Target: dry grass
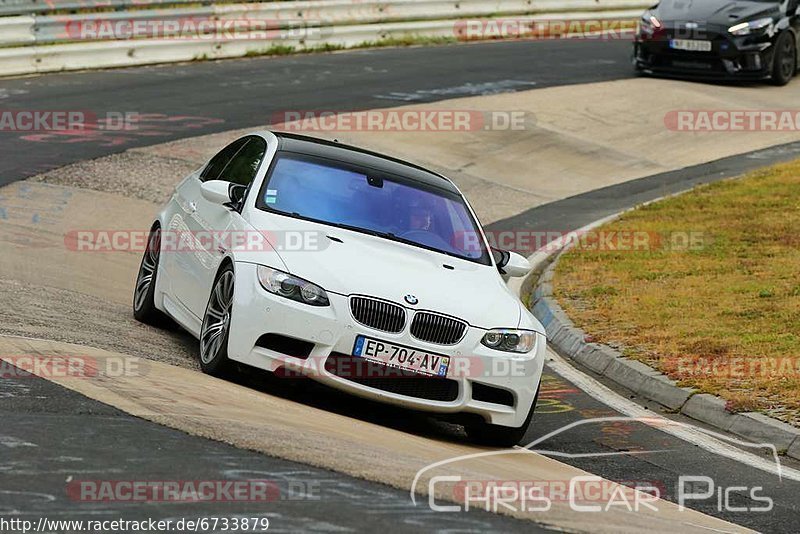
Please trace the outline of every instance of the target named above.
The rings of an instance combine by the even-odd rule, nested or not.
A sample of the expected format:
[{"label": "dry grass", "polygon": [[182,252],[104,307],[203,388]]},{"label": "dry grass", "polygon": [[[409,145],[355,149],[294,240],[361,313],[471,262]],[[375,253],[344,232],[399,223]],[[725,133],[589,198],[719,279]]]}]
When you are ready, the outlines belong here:
[{"label": "dry grass", "polygon": [[[800,160],[753,173],[743,178],[715,184],[632,211],[599,231],[635,231],[661,237],[661,245],[637,250],[605,250],[600,247],[577,247],[560,258],[554,283],[555,294],[571,318],[598,341],[620,347],[625,355],[655,367],[684,385],[724,397],[732,411],[758,410],[800,426]],[[669,246],[670,236],[678,238],[689,234],[702,241],[694,246]]]}]

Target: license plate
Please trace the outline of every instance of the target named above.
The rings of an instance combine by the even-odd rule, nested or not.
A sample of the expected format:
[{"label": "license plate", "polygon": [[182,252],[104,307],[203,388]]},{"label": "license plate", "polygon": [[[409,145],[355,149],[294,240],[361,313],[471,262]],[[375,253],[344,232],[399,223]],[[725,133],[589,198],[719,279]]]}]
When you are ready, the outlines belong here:
[{"label": "license plate", "polygon": [[353,355],[370,361],[377,362],[401,369],[432,376],[446,377],[450,357],[383,341],[358,335],[353,350]]},{"label": "license plate", "polygon": [[704,40],[674,39],[669,42],[671,48],[688,51],[708,52],[712,50],[712,41]]}]

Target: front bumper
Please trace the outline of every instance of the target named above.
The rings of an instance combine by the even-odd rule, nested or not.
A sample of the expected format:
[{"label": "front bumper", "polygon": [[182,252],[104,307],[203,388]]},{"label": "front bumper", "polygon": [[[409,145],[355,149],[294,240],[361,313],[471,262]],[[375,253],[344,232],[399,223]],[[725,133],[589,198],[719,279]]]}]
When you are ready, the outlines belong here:
[{"label": "front bumper", "polygon": [[[470,326],[459,343],[448,346],[429,343],[413,338],[406,327],[401,333],[394,334],[371,329],[356,322],[351,315],[348,296],[329,293],[330,307],[315,307],[270,294],[263,289],[257,279],[255,264],[235,263],[236,284],[228,350],[228,358],[254,367],[289,376],[300,374],[327,385],[359,396],[412,409],[445,414],[474,414],[493,424],[519,428],[524,422],[534,399],[543,368],[546,342],[543,335],[537,334],[537,344],[530,353],[517,355],[489,349],[480,343],[486,330]],[[451,357],[446,377],[399,376],[395,371],[380,377],[362,375],[363,367],[356,369],[348,360],[361,360],[350,356],[358,334]],[[305,350],[298,356],[264,347],[260,340],[267,334],[278,334],[300,341]]]},{"label": "front bumper", "polygon": [[710,79],[735,80],[759,80],[769,78],[772,71],[774,49],[772,36],[758,36],[734,37],[721,28],[707,28],[696,39],[711,40],[712,48],[709,52],[678,50],[669,45],[673,38],[686,38],[685,34],[673,28],[665,28],[661,33],[651,36],[637,34],[633,50],[633,61],[637,70],[649,73],[680,77]]}]

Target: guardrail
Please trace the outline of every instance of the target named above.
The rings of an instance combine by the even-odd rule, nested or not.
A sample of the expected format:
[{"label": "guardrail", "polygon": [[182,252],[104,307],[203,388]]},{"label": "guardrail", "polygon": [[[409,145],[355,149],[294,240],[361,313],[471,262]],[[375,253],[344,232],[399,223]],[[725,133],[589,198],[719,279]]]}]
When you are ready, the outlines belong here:
[{"label": "guardrail", "polygon": [[211,0],[0,0],[0,16],[11,15],[25,15],[50,13],[62,11],[66,12],[80,10],[139,8],[145,6],[172,5],[185,3],[200,4],[211,4]]},{"label": "guardrail", "polygon": [[[0,18],[0,76],[52,71],[123,66],[213,58],[235,57],[275,50],[352,47],[368,43],[376,44],[388,39],[439,38],[466,39],[467,22],[480,18],[482,23],[514,17],[513,21],[521,25],[546,21],[615,20],[634,20],[650,2],[640,0],[370,0],[359,2],[348,0],[313,0],[195,5],[191,7],[172,7],[177,2],[164,0],[53,0],[47,5],[50,12],[72,6],[147,7],[143,9],[54,15],[21,15]],[[36,4],[42,0],[0,0],[0,10]],[[161,3],[170,7],[156,10]]]},{"label": "guardrail", "polygon": [[34,30],[35,18],[27,16],[21,16],[17,17],[6,17],[0,18],[0,46],[12,44],[27,44],[35,42]]}]

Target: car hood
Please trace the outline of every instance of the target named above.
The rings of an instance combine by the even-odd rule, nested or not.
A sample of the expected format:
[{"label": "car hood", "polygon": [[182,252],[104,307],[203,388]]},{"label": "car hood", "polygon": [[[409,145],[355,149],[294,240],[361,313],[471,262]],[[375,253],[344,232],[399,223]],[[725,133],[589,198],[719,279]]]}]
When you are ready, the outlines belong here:
[{"label": "car hood", "polygon": [[728,27],[737,23],[777,14],[779,10],[777,3],[750,1],[720,1],[698,0],[663,0],[658,5],[654,12],[660,20],[668,26],[673,26],[677,22],[701,22]]},{"label": "car hood", "polygon": [[[413,309],[435,311],[463,319],[471,325],[486,328],[520,326],[521,303],[508,288],[493,266],[483,265],[382,238],[290,217],[260,211],[252,216],[251,223],[257,229],[269,229],[268,234],[284,265],[291,274],[319,285],[328,291],[344,295],[361,294],[389,300]],[[406,295],[413,295],[419,303],[411,307],[404,299]],[[299,236],[303,236],[308,246],[294,246],[301,241]]]}]

